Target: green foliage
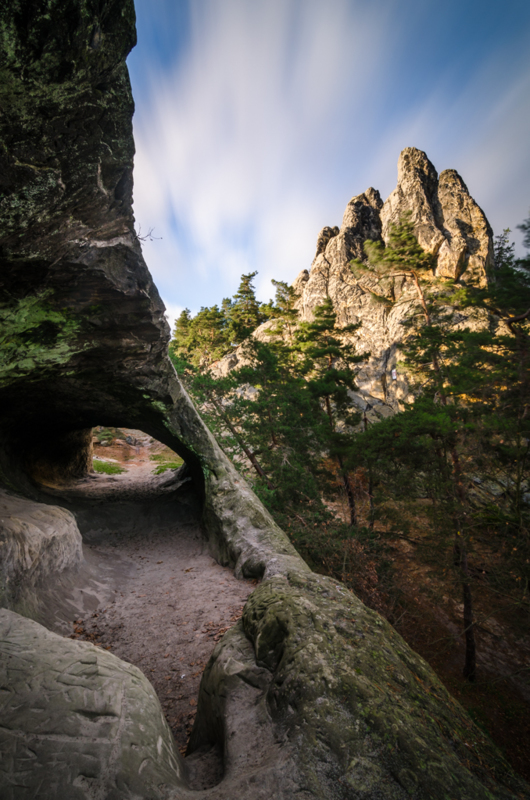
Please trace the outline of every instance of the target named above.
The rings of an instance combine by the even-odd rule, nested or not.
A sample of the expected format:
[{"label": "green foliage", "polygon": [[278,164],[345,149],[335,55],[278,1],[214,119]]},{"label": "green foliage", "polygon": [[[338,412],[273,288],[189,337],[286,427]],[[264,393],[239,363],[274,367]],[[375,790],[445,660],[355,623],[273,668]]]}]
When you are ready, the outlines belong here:
[{"label": "green foliage", "polygon": [[202,307],[195,317],[191,318],[189,310],[185,308],[176,322],[174,335],[171,345],[171,350],[177,355],[188,358],[195,365],[203,364],[207,366],[222,357],[229,349],[229,333],[225,314],[215,305],[211,307]]},{"label": "green foliage", "polygon": [[[474,570],[484,546],[496,561],[487,578],[492,591],[527,604],[530,581],[528,456],[530,392],[528,377],[530,286],[529,259],[516,259],[506,231],[496,239],[494,276],[488,287],[480,289],[434,278],[435,260],[418,246],[410,217],[392,229],[388,244],[366,243],[367,262],[354,262],[351,267],[379,303],[394,304],[394,280],[404,277],[418,302],[408,321],[402,349],[415,400],[399,414],[371,425],[352,410],[351,397],[358,358],[350,342],[358,326],[339,327],[330,298],[313,310],[313,320],[299,322],[294,290],[283,281],[274,282],[277,297],[266,308],[252,301],[254,272],[242,277],[241,291],[218,310],[210,317],[233,343],[250,326],[269,318],[268,337],[248,338],[241,351],[243,365],[224,378],[215,378],[207,367],[216,353],[204,359],[209,339],[191,336],[189,311],[179,319],[170,357],[220,443],[306,558],[319,569],[344,579],[375,607],[381,607],[381,588],[391,576],[384,550],[386,536],[408,536],[409,521],[420,507],[427,521],[421,547],[439,570],[450,569],[469,606]],[[339,496],[348,498],[350,523],[339,522],[333,510]],[[454,325],[455,317],[479,319],[478,331]],[[359,485],[366,485],[369,504],[359,509]],[[355,563],[364,565],[363,569],[347,568]],[[363,571],[372,578],[363,583]]]},{"label": "green foliage", "polygon": [[194,367],[206,368],[232,350],[234,346],[241,344],[261,323],[274,316],[276,312],[272,301],[265,306],[256,299],[253,280],[257,272],[241,275],[240,287],[232,299],[226,298],[222,301],[221,310],[217,305],[203,308],[192,318],[189,309],[184,309],[175,323],[174,335],[170,345],[170,352],[179,358],[183,358]]},{"label": "green foliage", "polygon": [[[176,368],[225,450],[248,475],[257,493],[271,511],[298,516],[308,513],[326,520],[331,516],[324,503],[334,477],[323,465],[323,459],[335,448],[335,440],[346,434],[336,429],[354,421],[348,401],[348,390],[354,387],[352,366],[359,361],[344,340],[344,334],[354,333],[358,325],[338,330],[335,314],[330,299],[314,310],[315,318],[311,323],[298,324],[295,291],[286,282],[273,281],[276,291],[275,303],[269,303],[268,316],[275,321],[267,330],[268,340],[247,337],[241,354],[243,365],[223,378],[215,378],[208,368],[209,360],[204,358],[205,344],[198,349],[192,338],[193,321],[185,311],[178,320],[171,356]],[[253,295],[252,280],[256,273],[243,275],[240,288],[232,301],[223,301],[227,332],[239,336],[262,321],[263,314]]]},{"label": "green foliage", "polygon": [[519,225],[516,227],[524,233],[523,246],[528,250],[530,250],[530,214],[529,217]]},{"label": "green foliage", "polygon": [[52,291],[48,288],[37,295],[30,295],[17,300],[10,299],[0,303],[0,383],[6,385],[39,367],[41,369],[66,364],[83,345],[79,344],[78,337],[82,324],[67,311],[56,307]]},{"label": "green foliage", "polygon": [[249,476],[257,493],[270,509],[291,509],[292,513],[299,513],[302,507],[322,508],[319,487],[319,479],[323,433],[325,420],[322,410],[308,388],[302,376],[292,369],[292,354],[289,347],[282,341],[267,343],[252,338],[245,344],[245,365],[233,371],[226,377],[216,379],[210,373],[197,371],[191,376],[188,372],[188,386],[223,447],[245,470],[252,469]]},{"label": "green foliage", "polygon": [[435,257],[423,250],[419,244],[414,233],[414,225],[409,211],[403,217],[398,225],[393,225],[390,230],[389,240],[386,245],[380,241],[365,241],[364,249],[368,259],[367,263],[357,260],[351,262],[352,271],[357,275],[372,272],[379,276],[394,277],[432,271],[435,263]]},{"label": "green foliage", "polygon": [[99,443],[107,442],[110,444],[116,439],[125,439],[125,434],[120,429],[113,427],[107,427],[101,426],[96,428],[94,432],[97,439]]},{"label": "green foliage", "polygon": [[[475,673],[472,599],[473,576],[468,561],[475,556],[477,539],[502,558],[489,580],[492,587],[527,604],[530,579],[530,522],[527,467],[530,436],[529,328],[530,304],[529,259],[516,260],[506,231],[496,239],[494,278],[486,289],[456,287],[452,282],[436,283],[426,271],[430,264],[410,243],[410,220],[401,225],[394,228],[388,247],[366,243],[369,265],[362,265],[362,269],[376,271],[380,278],[396,277],[395,265],[413,281],[425,323],[420,326],[411,318],[403,347],[407,373],[411,375],[416,401],[399,414],[363,431],[344,452],[347,466],[362,466],[370,476],[373,513],[390,519],[392,506],[398,498],[400,506],[428,500],[425,510],[430,520],[429,547],[438,548],[453,562],[455,576],[463,590],[465,632],[467,648],[465,674],[472,679]],[[478,331],[454,326],[454,314],[460,309],[474,309],[482,323]]]},{"label": "green foliage", "polygon": [[359,329],[359,324],[339,328],[331,299],[327,297],[325,301],[313,310],[314,317],[313,321],[300,323],[295,334],[295,346],[302,359],[299,367],[302,374],[306,377],[309,390],[315,398],[323,401],[331,430],[335,433],[338,421],[351,424],[358,421],[357,415],[352,415],[348,390],[356,389],[352,367],[367,357],[355,354],[349,341],[344,340],[345,335],[354,333]]},{"label": "green foliage", "polygon": [[93,462],[93,468],[96,473],[112,475],[120,474],[126,471],[125,469],[118,464],[100,460],[94,457]]},{"label": "green foliage", "polygon": [[228,315],[228,327],[229,337],[234,343],[240,344],[266,319],[260,310],[261,303],[256,300],[253,280],[258,273],[255,271],[250,273],[242,275],[240,285],[231,303]]},{"label": "green foliage", "polygon": [[494,266],[495,270],[499,270],[508,266],[513,267],[515,260],[515,244],[509,242],[509,235],[511,231],[509,228],[503,230],[503,232],[495,237],[494,242]]}]

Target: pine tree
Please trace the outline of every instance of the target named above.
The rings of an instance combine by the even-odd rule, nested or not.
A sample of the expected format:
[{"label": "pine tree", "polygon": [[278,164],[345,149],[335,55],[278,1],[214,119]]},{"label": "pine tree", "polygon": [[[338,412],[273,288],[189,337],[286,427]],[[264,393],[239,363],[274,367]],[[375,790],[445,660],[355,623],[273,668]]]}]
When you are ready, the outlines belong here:
[{"label": "pine tree", "polygon": [[266,319],[260,310],[261,304],[256,298],[253,284],[253,280],[258,273],[255,271],[248,274],[242,274],[241,281],[238,290],[235,294],[232,302],[226,310],[228,321],[229,338],[233,344],[240,344]]},{"label": "pine tree", "polygon": [[[459,425],[459,408],[456,412],[443,364],[450,332],[450,316],[444,308],[448,300],[447,291],[432,291],[435,259],[421,248],[414,234],[413,224],[409,213],[399,224],[392,227],[387,245],[381,242],[365,242],[368,264],[358,261],[352,262],[352,271],[357,275],[371,272],[385,282],[401,276],[411,280],[424,321],[403,346],[406,353],[408,366],[421,378],[421,399],[394,423],[378,431],[380,437],[388,429],[395,438],[402,436],[407,445],[415,437],[417,448],[412,452],[405,451],[401,460],[402,465],[413,454],[416,466],[419,453],[426,455],[430,462],[425,461],[424,467],[435,467],[444,491],[443,497],[438,496],[444,507],[444,512],[453,523],[453,564],[459,576],[463,595],[466,652],[464,675],[470,680],[474,680],[476,672],[476,650],[474,630],[473,605],[465,534],[468,500],[462,466],[462,460],[457,445],[457,433]],[[452,466],[447,473],[447,463]]]},{"label": "pine tree", "polygon": [[506,267],[513,267],[515,259],[515,244],[509,242],[509,234],[512,231],[508,228],[503,230],[503,232],[495,237],[494,242],[494,270],[500,270]]},{"label": "pine tree", "polygon": [[349,325],[338,329],[336,315],[331,299],[327,297],[324,302],[313,309],[314,321],[300,323],[294,335],[295,341],[295,348],[303,359],[301,370],[306,376],[309,389],[315,398],[323,403],[327,416],[329,428],[329,443],[328,448],[336,460],[347,497],[350,514],[350,523],[353,527],[356,523],[356,512],[355,495],[348,471],[343,462],[341,448],[348,437],[348,427],[358,422],[357,415],[352,414],[349,391],[356,389],[352,367],[365,357],[356,356],[350,343],[344,341],[344,336],[355,332],[360,325]]},{"label": "pine tree", "polygon": [[[434,530],[441,534],[452,529],[453,563],[463,596],[466,656],[463,674],[472,681],[477,673],[471,571],[467,560],[475,533],[492,533],[491,547],[499,546],[509,559],[512,583],[529,584],[530,576],[528,565],[528,512],[524,503],[530,422],[529,362],[530,274],[528,260],[516,260],[506,230],[495,241],[495,274],[486,289],[455,286],[451,281],[435,282],[429,271],[429,263],[410,241],[412,231],[409,219],[393,230],[388,247],[368,244],[369,264],[353,264],[358,275],[370,270],[385,280],[401,273],[411,278],[425,324],[409,323],[409,333],[402,347],[417,399],[405,411],[368,429],[350,449],[349,463],[366,464],[397,497],[431,497]],[[480,330],[458,329],[453,325],[454,312],[475,307],[485,320]],[[476,501],[478,486],[501,485],[503,494],[494,502]]]},{"label": "pine tree", "polygon": [[175,323],[175,327],[172,341],[171,342],[171,349],[176,352],[180,353],[187,352],[189,335],[190,335],[191,321],[190,310],[186,308],[181,313]]}]

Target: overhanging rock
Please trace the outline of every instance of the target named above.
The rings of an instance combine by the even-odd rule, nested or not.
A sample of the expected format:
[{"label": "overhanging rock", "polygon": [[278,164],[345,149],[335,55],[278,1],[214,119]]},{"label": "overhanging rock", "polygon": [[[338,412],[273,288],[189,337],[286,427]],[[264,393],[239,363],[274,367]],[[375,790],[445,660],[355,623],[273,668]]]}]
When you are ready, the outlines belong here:
[{"label": "overhanging rock", "polygon": [[[46,701],[40,716],[32,710],[31,681],[17,682],[17,670],[4,669],[2,722],[12,746],[0,780],[2,797],[79,798],[255,798],[457,798],[464,800],[529,797],[527,788],[443,688],[430,669],[387,624],[334,581],[313,575],[225,456],[193,407],[167,356],[168,330],[163,307],[142,256],[132,217],[133,104],[124,60],[135,40],[132,0],[49,0],[41,4],[12,0],[0,14],[0,42],[4,58],[0,86],[1,275],[0,458],[1,481],[13,497],[40,499],[34,478],[53,468],[55,480],[68,479],[84,460],[84,452],[72,453],[73,443],[87,441],[82,432],[98,424],[138,427],[177,451],[187,461],[203,500],[205,526],[213,555],[243,575],[265,578],[248,603],[242,621],[218,645],[204,674],[192,750],[215,743],[224,751],[225,776],[218,786],[198,793],[187,790],[185,771],[167,738],[159,706],[139,672],[89,645],[54,637],[43,628],[10,611],[3,611],[2,659],[22,659],[25,670],[51,688],[64,713],[45,729]],[[129,727],[125,683],[141,693],[147,724],[133,722],[136,751],[123,746],[123,731]],[[114,750],[111,770],[103,747],[79,745],[79,728],[103,730]],[[75,791],[45,775],[60,752],[62,775],[73,776]],[[109,674],[107,704],[98,704],[99,678]],[[58,747],[50,761],[42,760],[44,735]]]}]

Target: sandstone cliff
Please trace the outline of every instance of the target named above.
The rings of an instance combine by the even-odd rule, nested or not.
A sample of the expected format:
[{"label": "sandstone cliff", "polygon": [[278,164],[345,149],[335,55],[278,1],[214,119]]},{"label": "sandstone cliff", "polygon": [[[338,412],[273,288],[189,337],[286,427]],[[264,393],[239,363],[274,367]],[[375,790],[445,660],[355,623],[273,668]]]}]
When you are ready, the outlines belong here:
[{"label": "sandstone cliff", "polygon": [[[325,226],[318,235],[315,257],[309,269],[303,270],[292,283],[299,297],[297,306],[302,320],[312,319],[314,308],[329,296],[333,302],[339,326],[362,322],[356,334],[349,338],[357,353],[367,356],[357,370],[356,379],[358,390],[352,393],[352,402],[372,421],[393,414],[401,408],[404,400],[412,400],[406,372],[397,367],[401,359],[400,345],[406,333],[403,323],[410,318],[417,306],[417,297],[412,281],[406,278],[381,281],[369,274],[358,280],[353,274],[349,264],[354,258],[368,262],[363,246],[367,240],[388,242],[390,229],[409,212],[420,246],[437,257],[432,279],[444,278],[477,286],[484,286],[493,265],[492,231],[485,215],[470,195],[462,178],[453,170],[446,170],[439,175],[425,153],[414,148],[406,148],[399,157],[397,186],[384,203],[377,190],[371,188],[352,198],[345,210],[341,226]],[[245,362],[244,347],[240,347],[213,365],[213,375],[223,375]],[[479,311],[455,314],[455,325],[473,328],[485,323]],[[253,333],[256,338],[268,341],[271,322],[266,322]],[[389,306],[374,302],[374,295],[392,300]]]},{"label": "sandstone cliff", "polygon": [[[10,609],[0,612],[2,752],[0,794],[8,800],[38,796],[44,800],[112,798],[284,798],[288,800],[382,798],[393,800],[457,797],[467,800],[529,796],[527,788],[441,685],[427,665],[375,614],[330,579],[313,575],[219,448],[183,390],[167,356],[168,331],[160,301],[134,234],[131,207],[132,101],[124,59],[135,40],[133,0],[48,0],[44,4],[14,0],[0,10],[0,43],[3,55],[0,89],[0,181],[1,354],[0,371],[0,480],[5,490],[0,551],[3,604],[13,609],[18,592],[37,573],[53,582],[64,568],[79,561],[79,534],[74,517],[44,504],[37,479],[48,469],[67,480],[88,462],[86,429],[100,424],[141,429],[183,455],[203,502],[203,520],[212,555],[241,574],[263,578],[240,622],[217,645],[203,678],[192,750],[215,742],[223,751],[224,777],[219,785],[194,795],[187,789],[186,772],[147,680],[126,663],[89,645],[57,637]],[[380,236],[385,220],[375,191],[352,201],[342,231],[325,241],[304,289],[304,314],[327,286],[352,285],[344,320],[363,309],[363,290],[352,283],[344,265],[356,251],[358,231]],[[440,198],[447,220],[432,204],[435,227],[448,243],[448,264],[465,265],[456,224]],[[480,249],[469,253],[470,274],[487,268]]]},{"label": "sandstone cliff", "polygon": [[[352,274],[348,263],[353,259],[367,260],[363,247],[367,239],[387,242],[390,228],[402,218],[405,212],[410,212],[418,241],[425,250],[437,256],[435,277],[451,278],[460,282],[483,286],[492,267],[493,250],[491,229],[484,214],[470,195],[462,178],[453,170],[445,170],[439,176],[424,152],[407,147],[399,157],[397,187],[383,204],[378,192],[371,188],[351,200],[346,208],[340,229],[324,228],[318,238],[316,255],[310,269],[302,271],[293,284],[300,294],[299,307],[301,319],[311,318],[313,308],[329,294],[337,311],[339,324],[362,323],[353,341],[359,353],[370,354],[368,362],[362,365],[357,376],[358,391],[352,400],[371,417],[385,416],[398,410],[400,401],[408,397],[409,391],[406,376],[398,370],[396,380],[391,377],[399,359],[399,344],[404,334],[403,323],[417,303],[412,282],[403,278],[395,278],[391,287],[383,287],[371,275],[358,281]],[[392,296],[393,303],[391,308],[372,302],[372,293]],[[459,317],[459,324],[466,322]]]}]

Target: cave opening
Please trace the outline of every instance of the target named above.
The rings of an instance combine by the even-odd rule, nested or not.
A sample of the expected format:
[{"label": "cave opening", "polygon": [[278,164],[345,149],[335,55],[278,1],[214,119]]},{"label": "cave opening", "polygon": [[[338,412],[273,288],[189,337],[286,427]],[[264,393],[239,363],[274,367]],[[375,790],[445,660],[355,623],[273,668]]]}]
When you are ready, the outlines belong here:
[{"label": "cave opening", "polygon": [[187,748],[197,709],[199,686],[204,669],[221,635],[239,620],[246,600],[256,583],[235,578],[233,570],[222,566],[211,556],[201,523],[202,494],[186,461],[165,443],[142,430],[108,424],[35,437],[25,451],[25,470],[38,492],[38,501],[64,508],[74,515],[82,540],[83,561],[79,568],[65,571],[61,579],[41,587],[39,621],[64,636],[89,642],[138,667],[154,686],[169,726],[188,767],[190,788],[201,790],[215,785],[223,778],[223,744],[214,731],[212,741],[188,756]]}]

